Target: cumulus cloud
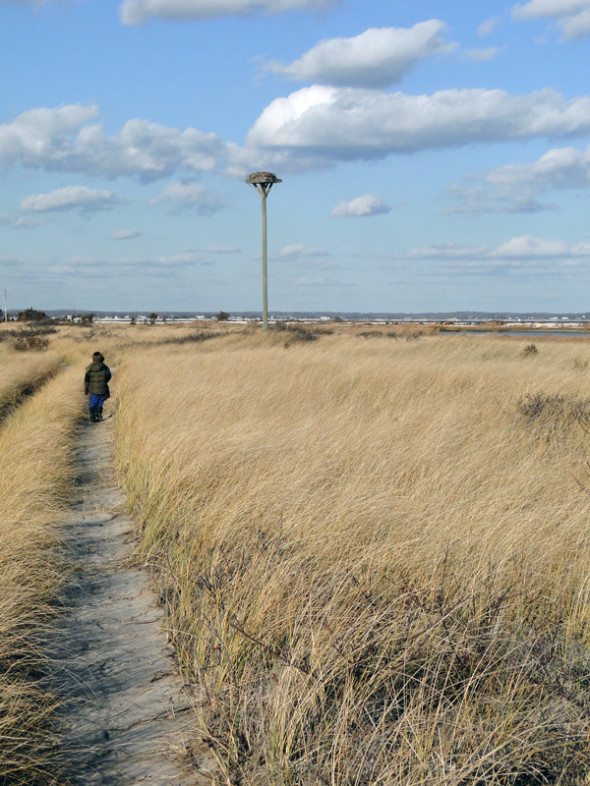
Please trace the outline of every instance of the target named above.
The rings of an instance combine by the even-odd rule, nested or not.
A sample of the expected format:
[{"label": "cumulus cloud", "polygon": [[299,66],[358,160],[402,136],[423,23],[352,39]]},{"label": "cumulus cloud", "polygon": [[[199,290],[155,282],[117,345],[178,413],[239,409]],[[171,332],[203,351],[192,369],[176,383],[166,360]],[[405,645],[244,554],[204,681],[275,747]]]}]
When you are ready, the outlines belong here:
[{"label": "cumulus cloud", "polygon": [[323,10],[337,4],[340,0],[123,0],[119,10],[122,23],[130,25],[138,25],[155,18],[171,20],[191,20],[206,19],[231,15],[251,16],[261,14],[276,14],[296,9]]},{"label": "cumulus cloud", "polygon": [[590,96],[584,96],[568,100],[553,90],[545,89],[521,96],[512,96],[500,89],[450,89],[427,95],[388,94],[370,90],[313,85],[272,101],[259,117],[248,134],[247,145],[254,148],[262,148],[277,165],[295,155],[305,157],[309,166],[313,160],[316,166],[344,160],[382,158],[392,153],[407,153],[421,150],[454,147],[468,144],[507,141],[545,136],[567,136],[590,132]]},{"label": "cumulus cloud", "polygon": [[381,199],[375,195],[371,194],[366,194],[349,201],[343,201],[337,204],[329,214],[333,217],[367,217],[382,214],[386,214],[391,211],[391,207],[383,203]]},{"label": "cumulus cloud", "polygon": [[485,179],[489,184],[513,187],[528,187],[543,191],[553,189],[590,188],[590,145],[584,151],[571,147],[550,149],[535,162],[528,164],[507,165],[491,171],[487,174]]},{"label": "cumulus cloud", "polygon": [[178,170],[193,171],[211,171],[226,156],[227,146],[214,134],[205,134],[193,128],[181,130],[164,126],[142,119],[134,119],[127,122],[120,131],[112,136],[107,136],[100,124],[92,122],[99,114],[96,106],[69,105],[64,107],[32,109],[20,115],[11,122],[0,125],[0,168],[7,168],[19,163],[26,167],[43,168],[50,171],[73,172],[115,178],[122,175],[134,176],[146,181],[168,176]]},{"label": "cumulus cloud", "polygon": [[520,20],[528,20],[542,18],[556,18],[563,32],[564,40],[571,40],[585,36],[590,35],[590,0],[530,0],[528,3],[514,5],[512,12],[513,18]]},{"label": "cumulus cloud", "polygon": [[449,51],[455,47],[444,40],[445,24],[439,20],[429,20],[415,25],[411,29],[395,28],[372,28],[353,38],[338,38],[322,41],[291,64],[285,65],[274,62],[268,64],[265,69],[292,80],[303,81],[314,81],[336,85],[363,87],[384,87],[399,81],[417,61],[435,53]]},{"label": "cumulus cloud", "polygon": [[459,201],[459,206],[450,212],[533,212],[555,208],[552,203],[538,202],[537,195],[552,191],[590,188],[590,145],[582,151],[572,147],[550,149],[536,161],[531,163],[506,165],[490,171],[483,177],[470,177],[467,181],[450,186],[449,194]]},{"label": "cumulus cloud", "polygon": [[125,201],[110,190],[94,189],[82,186],[69,186],[46,193],[29,196],[22,200],[20,208],[26,212],[35,212],[40,213],[54,211],[61,211],[78,209],[84,212],[89,213],[111,208]]},{"label": "cumulus cloud", "polygon": [[111,233],[111,238],[115,240],[127,240],[134,239],[141,236],[141,232],[136,229],[121,229],[115,231]]},{"label": "cumulus cloud", "polygon": [[186,210],[194,210],[202,215],[211,215],[222,209],[226,203],[222,197],[206,189],[203,185],[193,182],[175,182],[166,186],[159,196],[153,198],[150,203],[153,207],[162,204],[168,207],[174,214]]}]

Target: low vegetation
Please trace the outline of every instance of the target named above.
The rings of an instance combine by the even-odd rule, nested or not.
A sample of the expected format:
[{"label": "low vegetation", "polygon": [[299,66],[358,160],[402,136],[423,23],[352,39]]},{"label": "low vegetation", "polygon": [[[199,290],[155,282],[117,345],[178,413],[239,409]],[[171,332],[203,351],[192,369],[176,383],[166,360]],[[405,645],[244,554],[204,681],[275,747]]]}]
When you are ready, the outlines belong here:
[{"label": "low vegetation", "polygon": [[584,784],[590,772],[590,654],[590,537],[586,463],[590,437],[581,426],[590,396],[590,380],[580,360],[580,344],[547,342],[532,364],[518,341],[422,336],[420,341],[351,341],[345,333],[290,344],[286,354],[280,333],[266,339],[246,332],[188,346],[152,346],[126,358],[118,374],[117,446],[119,467],[141,529],[143,554],[156,569],[180,663],[203,695],[201,728],[232,784],[513,784]]},{"label": "low vegetation", "polygon": [[[3,373],[0,401],[12,402],[0,426],[0,784],[46,786],[59,781],[48,765],[53,698],[39,691],[42,631],[58,611],[52,604],[64,572],[56,524],[69,497],[75,427],[84,410],[80,374],[92,351],[99,348],[114,367],[117,465],[138,525],[138,557],[151,565],[181,668],[198,689],[199,735],[208,741],[227,782],[247,786],[367,786],[377,784],[468,786],[582,786],[590,781],[590,530],[590,375],[585,341],[539,340],[534,354],[513,339],[440,335],[403,326],[393,335],[336,325],[329,331],[280,328],[262,336],[259,330],[217,322],[211,327],[162,325],[60,327],[44,352],[16,352],[8,339],[0,344]],[[62,367],[70,365],[30,398],[16,400],[12,392]]]},{"label": "low vegetation", "polygon": [[70,458],[75,422],[80,413],[79,372],[71,370],[61,374],[4,420],[0,427],[0,496],[2,513],[0,524],[0,782],[5,785],[48,786],[57,781],[48,760],[49,751],[55,741],[48,722],[55,700],[38,687],[45,655],[42,651],[43,630],[57,611],[51,606],[64,572],[59,551],[59,541],[55,526],[68,498],[71,471]]},{"label": "low vegetation", "polygon": [[30,353],[17,353],[8,345],[0,342],[0,366],[2,370],[0,377],[0,420],[26,396],[31,394],[58,371],[60,366],[60,357],[54,353],[45,353],[41,355]]}]

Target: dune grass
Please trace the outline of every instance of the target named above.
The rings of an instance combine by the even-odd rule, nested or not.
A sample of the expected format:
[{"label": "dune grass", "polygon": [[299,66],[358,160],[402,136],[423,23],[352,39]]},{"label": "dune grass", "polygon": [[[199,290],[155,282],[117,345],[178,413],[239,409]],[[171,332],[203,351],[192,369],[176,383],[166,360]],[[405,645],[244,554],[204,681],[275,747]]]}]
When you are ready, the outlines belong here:
[{"label": "dune grass", "polygon": [[60,357],[54,352],[32,353],[15,352],[9,345],[0,343],[0,418],[4,417],[20,400],[24,394],[31,393],[59,370],[60,364]]},{"label": "dune grass", "polygon": [[0,621],[0,783],[47,786],[57,777],[48,760],[48,752],[54,743],[49,722],[55,699],[39,688],[45,655],[42,651],[43,630],[57,612],[52,603],[63,577],[64,565],[59,553],[59,540],[55,526],[68,500],[74,427],[81,413],[80,370],[72,369],[60,374],[6,418],[0,427]]},{"label": "dune grass", "polygon": [[540,341],[538,353],[524,352],[523,342],[493,338],[424,337],[410,341],[341,334],[292,343],[277,333],[267,337],[235,334],[196,345],[155,347],[127,357],[118,374],[117,449],[119,467],[142,530],[142,551],[158,570],[161,596],[182,669],[201,687],[203,731],[232,784],[300,784],[583,784],[589,775],[590,476],[587,465],[590,437],[581,426],[590,404],[587,344]]}]

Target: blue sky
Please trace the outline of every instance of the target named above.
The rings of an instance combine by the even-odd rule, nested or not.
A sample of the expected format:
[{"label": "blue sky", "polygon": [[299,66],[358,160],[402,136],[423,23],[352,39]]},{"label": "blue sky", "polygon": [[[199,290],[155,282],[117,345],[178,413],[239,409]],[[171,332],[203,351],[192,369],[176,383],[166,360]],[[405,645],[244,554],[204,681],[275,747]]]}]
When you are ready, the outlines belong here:
[{"label": "blue sky", "polygon": [[590,312],[590,0],[524,0],[520,2],[444,0],[0,0],[0,290],[8,290],[9,307],[139,310],[243,311],[261,309],[261,204],[254,188],[243,183],[250,171],[269,170],[281,178],[268,197],[269,310],[419,312],[452,310]]}]

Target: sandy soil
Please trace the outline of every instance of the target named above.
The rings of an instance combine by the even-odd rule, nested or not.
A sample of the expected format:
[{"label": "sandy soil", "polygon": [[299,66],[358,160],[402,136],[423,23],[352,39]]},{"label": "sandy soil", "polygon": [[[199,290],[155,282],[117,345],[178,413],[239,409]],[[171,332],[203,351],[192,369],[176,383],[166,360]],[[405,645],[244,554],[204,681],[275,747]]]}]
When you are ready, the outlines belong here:
[{"label": "sandy soil", "polygon": [[183,786],[214,783],[213,764],[206,750],[189,754],[188,740],[196,738],[193,699],[176,671],[172,652],[163,630],[163,613],[150,589],[148,571],[135,567],[129,558],[133,550],[132,522],[125,512],[124,494],[116,485],[112,459],[112,419],[98,424],[82,424],[79,434],[79,456],[78,497],[63,530],[64,540],[77,567],[65,586],[62,599],[67,611],[49,637],[55,668],[51,687],[65,701],[61,717],[63,728],[56,764],[65,770],[66,782],[76,786],[149,784]]}]

